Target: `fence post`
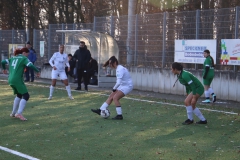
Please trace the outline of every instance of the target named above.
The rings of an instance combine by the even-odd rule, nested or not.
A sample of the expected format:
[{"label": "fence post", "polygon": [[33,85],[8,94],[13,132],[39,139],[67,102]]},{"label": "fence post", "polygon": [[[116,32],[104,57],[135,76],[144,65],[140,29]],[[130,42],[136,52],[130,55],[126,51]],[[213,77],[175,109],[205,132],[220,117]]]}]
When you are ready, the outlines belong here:
[{"label": "fence post", "polygon": [[25,44],[28,40],[29,42],[29,29],[27,27],[26,31],[26,35]]},{"label": "fence post", "polygon": [[14,44],[14,29],[12,27],[12,44]]},{"label": "fence post", "polygon": [[114,29],[113,16],[111,16],[111,23],[110,34],[113,38],[114,36]]},{"label": "fence post", "polygon": [[[196,36],[195,34],[196,39],[199,39],[199,29],[200,15],[200,10],[196,10],[196,34],[195,32]],[[195,64],[195,70],[199,69],[198,68],[198,64]]]},{"label": "fence post", "polygon": [[96,17],[94,16],[93,31],[96,32]]},{"label": "fence post", "polygon": [[[238,14],[239,10],[239,6],[236,6],[236,10],[235,13],[236,11],[235,18],[235,39],[238,39],[238,31],[239,33],[238,21],[239,15]],[[236,72],[236,65],[234,65],[234,72]]]},{"label": "fence post", "polygon": [[162,50],[162,68],[164,68],[165,64],[165,52],[166,38],[166,12],[164,12],[163,15],[163,35]]},{"label": "fence post", "polygon": [[36,37],[36,29],[33,29],[33,46],[36,50],[36,41],[37,43],[36,39],[37,35]]},{"label": "fence post", "polygon": [[[61,35],[62,39],[61,40],[61,44],[65,44],[62,42],[64,42],[63,38],[64,40],[64,35],[62,31]],[[64,24],[62,22],[62,26],[61,30],[65,29],[64,28]]]},{"label": "fence post", "polygon": [[138,63],[137,61],[137,57],[138,43],[138,14],[136,14],[135,21],[135,48],[134,61],[134,65],[135,67]]},{"label": "fence post", "polygon": [[48,47],[47,45],[48,49],[48,60],[50,60],[51,46],[51,24],[49,24],[48,37]]}]

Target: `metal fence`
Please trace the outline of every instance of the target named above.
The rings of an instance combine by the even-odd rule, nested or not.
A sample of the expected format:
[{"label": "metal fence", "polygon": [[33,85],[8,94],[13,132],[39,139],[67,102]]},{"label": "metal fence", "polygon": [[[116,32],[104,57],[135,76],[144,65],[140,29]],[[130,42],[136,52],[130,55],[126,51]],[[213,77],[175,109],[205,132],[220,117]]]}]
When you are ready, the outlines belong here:
[{"label": "metal fence", "polygon": [[[39,53],[39,41],[45,41],[45,53],[43,57],[38,56],[37,65],[41,65],[49,61],[48,60],[54,52],[58,51],[58,44],[65,44],[65,38],[63,33],[57,33],[56,30],[71,30],[90,29],[96,32],[99,32],[111,35],[117,41],[119,48],[119,59],[121,64],[127,64],[130,56],[132,66],[149,67],[169,68],[174,60],[174,39],[217,39],[217,49],[216,70],[240,71],[240,66],[224,66],[220,64],[221,46],[220,48],[221,39],[239,39],[240,13],[240,7],[236,7],[234,8],[220,9],[202,10],[179,12],[167,12],[155,14],[143,14],[135,15],[131,17],[125,16],[116,17],[112,16],[108,17],[95,17],[93,24],[50,24],[48,30],[34,30],[33,37],[33,44],[37,53]],[[0,30],[0,51],[5,55],[9,53],[8,44],[20,43],[24,43],[29,39],[28,31],[10,30]],[[202,64],[184,64],[185,68],[192,69],[202,69]],[[131,24],[130,29],[128,23],[131,18]]]}]

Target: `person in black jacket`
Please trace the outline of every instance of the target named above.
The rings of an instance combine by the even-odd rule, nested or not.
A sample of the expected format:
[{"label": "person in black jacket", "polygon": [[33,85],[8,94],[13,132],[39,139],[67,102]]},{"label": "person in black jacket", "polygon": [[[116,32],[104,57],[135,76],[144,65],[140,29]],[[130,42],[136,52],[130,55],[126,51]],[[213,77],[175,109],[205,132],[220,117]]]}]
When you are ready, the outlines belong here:
[{"label": "person in black jacket", "polygon": [[75,59],[73,58],[72,54],[68,54],[68,60],[70,67],[70,71],[68,71],[68,67],[66,65],[65,70],[67,76],[68,78],[68,74],[69,75],[75,79],[74,70],[76,63]]},{"label": "person in black jacket", "polygon": [[[98,62],[94,59],[91,57],[88,65],[88,71],[87,69],[88,75],[88,80],[89,84],[93,85],[97,85],[97,80],[98,66]],[[91,79],[92,77],[92,81]]]},{"label": "person in black jacket", "polygon": [[88,91],[88,76],[87,72],[88,64],[90,60],[91,55],[89,50],[87,48],[84,41],[80,41],[80,46],[78,50],[76,50],[73,57],[75,58],[77,62],[77,67],[76,65],[78,77],[78,87],[74,90],[81,90],[81,81],[83,77],[83,81],[85,86],[85,91]]}]

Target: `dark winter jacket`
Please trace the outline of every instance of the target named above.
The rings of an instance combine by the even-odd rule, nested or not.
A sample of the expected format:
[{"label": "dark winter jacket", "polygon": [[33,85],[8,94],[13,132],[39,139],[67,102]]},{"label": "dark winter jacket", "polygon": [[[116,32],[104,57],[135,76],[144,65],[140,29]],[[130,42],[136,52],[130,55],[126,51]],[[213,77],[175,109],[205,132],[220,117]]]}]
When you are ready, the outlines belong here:
[{"label": "dark winter jacket", "polygon": [[79,49],[75,51],[74,55],[73,57],[78,61],[77,64],[77,69],[86,69],[88,68],[88,64],[90,60],[91,56],[90,52],[86,47],[82,48],[79,47]]},{"label": "dark winter jacket", "polygon": [[34,64],[37,59],[36,53],[34,49],[32,48],[30,48],[29,51],[28,59]]}]

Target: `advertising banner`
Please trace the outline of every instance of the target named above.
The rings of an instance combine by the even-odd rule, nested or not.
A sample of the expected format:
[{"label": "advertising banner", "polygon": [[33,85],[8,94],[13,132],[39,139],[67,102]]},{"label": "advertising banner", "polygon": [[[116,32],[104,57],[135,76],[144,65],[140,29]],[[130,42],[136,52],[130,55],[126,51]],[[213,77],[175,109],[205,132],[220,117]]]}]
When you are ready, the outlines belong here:
[{"label": "advertising banner", "polygon": [[205,58],[203,55],[203,51],[207,49],[210,51],[210,55],[214,58],[212,59],[216,59],[216,40],[175,40],[175,50],[174,61],[177,62],[186,63],[203,64],[205,59]]},{"label": "advertising banner", "polygon": [[220,61],[222,65],[240,65],[240,39],[222,39],[221,42],[221,56]]}]

